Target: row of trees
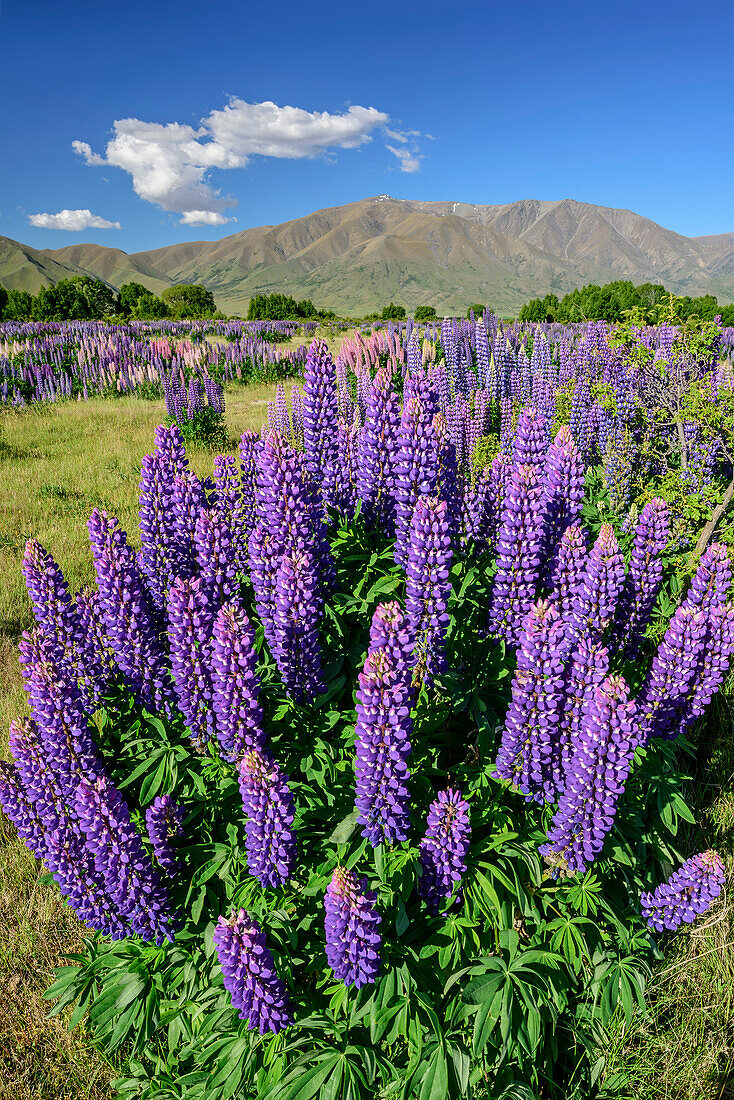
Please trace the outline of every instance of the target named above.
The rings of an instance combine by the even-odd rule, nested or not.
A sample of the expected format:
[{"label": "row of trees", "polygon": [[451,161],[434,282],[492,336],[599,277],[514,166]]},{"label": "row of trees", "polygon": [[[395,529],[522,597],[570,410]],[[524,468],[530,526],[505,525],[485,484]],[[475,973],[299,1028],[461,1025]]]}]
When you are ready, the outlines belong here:
[{"label": "row of trees", "polygon": [[[670,312],[671,293],[662,285],[647,283],[637,286],[627,280],[618,280],[602,286],[591,284],[571,292],[560,299],[551,293],[542,298],[532,299],[522,307],[519,316],[520,321],[554,321],[572,323],[594,320],[620,321],[627,317],[632,317],[642,323],[655,323]],[[698,298],[688,296],[674,297],[676,318],[684,322],[695,315],[705,322],[721,314],[724,325],[734,325],[734,305],[720,306],[715,296],[709,294]]]},{"label": "row of trees", "polygon": [[77,276],[41,289],[35,296],[25,291],[0,289],[0,320],[25,322],[30,321],[45,321],[137,319],[197,319],[217,316],[213,294],[203,286],[194,284],[179,284],[165,289],[158,297],[140,283],[125,283],[118,293],[106,283],[88,276]]}]

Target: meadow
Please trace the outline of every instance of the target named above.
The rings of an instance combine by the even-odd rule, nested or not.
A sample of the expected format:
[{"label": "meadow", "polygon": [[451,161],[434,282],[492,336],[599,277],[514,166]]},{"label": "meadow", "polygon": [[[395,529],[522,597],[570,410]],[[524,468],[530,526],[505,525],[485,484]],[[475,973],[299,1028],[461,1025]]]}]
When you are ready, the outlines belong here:
[{"label": "meadow", "polygon": [[[492,1095],[495,1072],[507,1097],[551,1096],[560,1086],[568,1096],[725,1098],[729,1094],[732,1066],[731,1032],[734,1015],[731,980],[734,961],[731,910],[725,891],[709,913],[673,937],[661,939],[662,955],[644,936],[634,906],[622,898],[667,877],[681,859],[713,847],[730,863],[734,820],[734,770],[730,678],[700,718],[701,707],[685,719],[685,736],[640,747],[629,788],[614,832],[615,854],[606,849],[590,872],[585,865],[579,871],[589,892],[581,902],[572,896],[573,883],[555,877],[536,863],[535,848],[551,826],[549,812],[524,807],[514,788],[533,781],[528,771],[515,783],[499,783],[493,770],[502,715],[514,705],[516,719],[521,701],[513,651],[527,644],[524,616],[516,612],[513,622],[495,610],[494,632],[502,641],[487,640],[477,625],[503,566],[493,564],[513,522],[505,507],[514,468],[543,467],[546,487],[553,475],[548,452],[561,470],[555,518],[558,539],[570,512],[587,527],[591,540],[614,539],[616,550],[605,549],[605,567],[619,570],[623,555],[629,572],[634,553],[633,536],[640,513],[653,500],[667,500],[671,536],[664,550],[651,556],[660,560],[660,575],[648,616],[636,641],[643,659],[637,680],[624,641],[624,622],[603,620],[597,629],[621,650],[613,666],[627,677],[636,692],[645,691],[643,671],[649,669],[673,614],[697,568],[696,544],[706,520],[725,496],[728,473],[726,450],[728,382],[726,349],[719,345],[712,356],[709,347],[682,333],[691,410],[702,407],[696,387],[716,379],[720,423],[702,412],[681,469],[676,459],[660,462],[654,443],[668,428],[640,414],[646,395],[641,380],[646,359],[638,349],[667,345],[669,333],[629,341],[618,354],[607,354],[601,328],[571,334],[572,351],[562,349],[563,334],[537,328],[528,359],[506,362],[506,374],[497,368],[499,352],[487,339],[485,363],[481,330],[425,331],[423,345],[391,327],[389,332],[347,340],[342,348],[342,366],[335,371],[324,346],[310,365],[320,384],[310,386],[339,419],[339,430],[330,435],[322,416],[309,436],[308,404],[286,402],[290,388],[225,381],[226,429],[232,445],[224,452],[240,461],[236,443],[245,431],[258,431],[266,417],[282,450],[272,452],[273,469],[288,469],[298,485],[302,451],[322,447],[316,468],[333,471],[324,491],[336,517],[330,537],[337,570],[335,596],[303,611],[311,633],[288,618],[287,643],[268,626],[264,590],[259,590],[254,557],[249,564],[252,588],[243,589],[251,619],[264,623],[264,638],[258,634],[259,671],[274,749],[289,760],[288,770],[299,798],[300,843],[311,868],[294,893],[282,882],[268,882],[262,896],[271,899],[272,915],[243,865],[254,860],[251,835],[227,838],[234,851],[223,864],[222,839],[210,814],[209,805],[232,806],[231,774],[221,733],[216,733],[222,747],[200,771],[195,756],[190,759],[191,774],[198,776],[196,791],[178,781],[190,805],[197,804],[200,839],[210,838],[210,850],[182,850],[199,915],[188,919],[187,936],[212,937],[201,909],[227,913],[227,903],[257,912],[278,946],[276,956],[282,973],[287,945],[281,912],[299,911],[298,951],[304,952],[303,939],[313,938],[313,917],[302,897],[326,885],[323,860],[329,836],[348,803],[348,781],[352,768],[354,723],[362,721],[358,694],[356,715],[351,702],[356,670],[364,654],[366,622],[380,599],[399,598],[411,607],[411,563],[421,552],[420,539],[413,547],[411,517],[421,495],[397,505],[404,513],[402,570],[407,566],[408,580],[393,566],[391,544],[379,529],[389,487],[376,495],[366,484],[357,457],[371,454],[354,446],[354,413],[363,430],[380,414],[406,435],[410,425],[400,398],[410,379],[426,378],[424,388],[412,391],[413,402],[434,404],[450,428],[429,416],[413,429],[432,440],[424,475],[435,480],[426,497],[440,510],[423,521],[437,534],[433,561],[453,545],[456,549],[448,587],[439,562],[435,591],[419,597],[413,590],[414,608],[426,600],[432,609],[417,633],[424,647],[415,671],[412,775],[421,804],[428,802],[428,790],[451,779],[469,793],[475,842],[464,868],[464,918],[450,889],[432,916],[430,897],[417,907],[423,879],[411,877],[410,864],[421,859],[410,841],[386,830],[371,857],[367,842],[354,833],[354,819],[336,839],[335,862],[357,863],[376,882],[382,909],[395,923],[397,938],[384,927],[395,968],[400,967],[402,937],[411,926],[407,941],[423,926],[431,949],[423,958],[438,958],[441,969],[456,973],[467,997],[446,1012],[454,1027],[444,1035],[434,1021],[427,1024],[429,1037],[415,1041],[426,1053],[417,1078],[413,1055],[406,1061],[400,1088],[410,1081],[422,1098],[459,1094]],[[163,401],[126,396],[75,401],[33,401],[1,412],[0,454],[4,483],[1,524],[3,728],[27,707],[16,657],[18,636],[32,624],[32,609],[20,569],[26,539],[33,536],[56,558],[72,591],[95,580],[86,523],[91,511],[99,506],[116,515],[137,546],[141,459],[150,452],[154,430],[166,417]],[[47,1021],[42,996],[64,951],[80,948],[80,925],[54,888],[38,882],[38,866],[7,823],[3,825],[0,871],[0,907],[4,928],[0,950],[0,979],[7,992],[0,1007],[0,1067],[4,1088],[21,1097],[67,1096],[71,1098],[113,1095],[110,1080],[125,1077],[129,1096],[150,1075],[153,1055],[142,1051],[130,1027],[116,1048],[103,1025],[95,1046],[83,1030],[68,1036],[62,1024],[70,1009]],[[331,1095],[372,1095],[366,1078],[377,1071],[366,1054],[339,1062],[333,1053],[338,1047],[320,1045],[314,1030],[301,1063],[274,1037],[270,1047],[255,1045],[243,1024],[233,1021],[229,999],[237,990],[225,981],[226,994],[219,983],[202,986],[201,997],[217,996],[211,1011],[222,1016],[224,1030],[216,1036],[218,1061],[202,1061],[209,1091],[200,1092],[203,1078],[196,1053],[185,1069],[191,1096],[279,1095],[280,1077],[286,1076],[283,1095],[315,1095],[325,1081]],[[318,955],[294,960],[291,984],[304,983],[318,1009],[334,1028],[349,1022],[359,1050],[364,1014],[372,1012],[372,1034],[387,1043],[392,1057],[402,1056],[393,1006],[386,998],[374,1009],[363,991],[350,1003],[338,981],[310,984],[325,964]],[[464,1053],[463,1019],[479,1018],[489,1002],[482,989],[495,989],[491,960],[509,952],[511,960],[538,957],[540,967],[518,994],[523,999],[505,1009],[509,1027],[522,1035],[520,1048],[508,1057],[505,1024],[492,1069],[493,1032],[488,1023],[481,1023],[479,1046],[476,1021],[473,1057],[484,1056],[482,1074],[473,1078]],[[552,1049],[554,1027],[568,1028],[568,1006],[578,998],[577,1029],[590,1028],[592,1054],[570,1060]],[[183,715],[170,720],[171,753],[183,753],[203,716],[188,696],[178,693]],[[608,1002],[604,1018],[594,1017],[580,987],[590,985],[579,960],[587,954],[597,969],[617,965],[620,981],[597,987],[590,1000]],[[332,772],[312,760],[305,765],[293,755],[291,728],[308,730],[315,757],[332,758],[324,729],[342,730]],[[98,738],[117,783],[128,782],[134,763],[112,761],[115,743],[98,723]],[[187,447],[188,468],[202,480],[212,471],[213,453],[194,444]],[[121,729],[135,711],[115,689],[103,709]],[[416,1020],[431,1018],[424,1001],[435,993],[428,978],[425,988],[407,991]],[[568,983],[560,989],[542,967],[560,953],[569,969]],[[322,662],[302,639],[311,637],[326,605],[331,609],[323,623]],[[307,788],[315,777],[335,787],[335,800],[323,805]],[[228,1094],[229,1062],[256,1076],[256,1092],[238,1079]],[[617,955],[609,949],[620,921],[634,936]],[[144,807],[158,791],[153,774],[144,792],[131,780],[136,800]],[[214,480],[223,495],[233,491],[226,464],[219,463]],[[327,700],[317,712],[299,694],[312,676],[314,696]],[[506,562],[504,607],[518,597],[513,573]],[[467,648],[478,647],[490,674],[470,667]],[[643,779],[659,792],[657,807],[651,808],[639,787]],[[649,965],[646,1011],[635,983]],[[601,914],[595,899],[602,887],[614,908]],[[585,400],[578,382],[586,374],[593,384],[593,400]],[[173,1046],[190,1036],[191,1023],[181,1023],[174,1035]],[[389,1072],[384,1068],[380,1095],[394,1095]],[[714,538],[728,540],[730,530],[724,513]],[[178,904],[190,907],[192,893],[176,885]],[[478,758],[465,761],[455,747],[465,741]],[[540,649],[552,651],[560,636],[557,624],[553,642],[540,636]],[[485,925],[504,930],[488,944],[483,939]],[[523,1016],[538,1017],[534,1035],[520,1022]],[[190,1095],[170,1083],[158,1095]],[[601,937],[609,954],[595,955],[594,936]],[[465,724],[448,716],[463,707],[469,717]],[[167,443],[158,436],[157,461],[162,464]],[[395,401],[380,385],[395,378]],[[488,972],[477,965],[477,950],[491,962]],[[440,518],[455,508],[453,532]],[[540,1078],[529,1067],[542,1050]],[[245,1069],[245,1062],[265,1056],[255,1072]],[[212,873],[206,862],[213,851],[220,861]],[[405,1023],[412,1029],[422,1028],[406,1010]],[[586,941],[591,917],[597,918],[596,932]],[[624,969],[632,957],[641,962],[638,971]],[[431,446],[441,456],[434,470],[430,461]],[[213,957],[210,938],[204,965],[210,968]],[[482,862],[491,850],[498,852],[497,862]],[[579,494],[578,469],[584,471],[585,484]],[[197,364],[190,358],[186,372],[196,374]],[[158,1053],[157,1075],[167,1079]],[[723,451],[711,444],[721,432]],[[515,453],[515,467],[501,456]],[[165,958],[166,946],[150,949]],[[679,369],[671,355],[669,372]],[[497,488],[499,474],[510,479]],[[299,506],[308,513],[307,495]],[[567,428],[559,445],[557,430]],[[522,551],[522,534],[513,549]],[[339,964],[328,958],[336,976]],[[534,491],[532,478],[524,488]],[[570,601],[568,622],[574,621]],[[340,649],[349,655],[337,660]]]}]

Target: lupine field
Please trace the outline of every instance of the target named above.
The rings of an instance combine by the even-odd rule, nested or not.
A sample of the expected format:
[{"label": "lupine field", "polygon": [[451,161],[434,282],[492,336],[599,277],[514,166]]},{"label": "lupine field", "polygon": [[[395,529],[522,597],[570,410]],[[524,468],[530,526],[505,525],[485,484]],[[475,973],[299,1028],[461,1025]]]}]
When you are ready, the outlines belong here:
[{"label": "lupine field", "polygon": [[[347,336],[335,358],[319,338],[303,351],[284,348],[247,324],[105,326],[94,324],[0,326],[2,401],[21,417],[40,404],[132,393],[165,400],[166,415],[141,466],[139,530],[126,532],[104,507],[95,507],[87,523],[96,584],[71,592],[50,547],[30,538],[21,564],[36,623],[18,645],[30,716],[11,723],[8,760],[0,764],[0,807],[84,926],[83,942],[47,993],[54,1010],[86,1024],[100,1049],[125,1055],[116,1095],[144,1100],[475,1098],[589,1100],[617,1095],[599,1056],[610,1021],[643,1017],[652,965],[671,942],[723,910],[729,852],[685,847],[694,817],[685,786],[705,715],[728,677],[734,650],[730,507],[734,489],[734,331],[717,326],[506,325],[490,319],[388,326]],[[199,478],[189,466],[201,416],[227,424],[223,384],[258,378],[276,384],[261,432],[245,431],[235,456],[212,453],[210,476]]]}]

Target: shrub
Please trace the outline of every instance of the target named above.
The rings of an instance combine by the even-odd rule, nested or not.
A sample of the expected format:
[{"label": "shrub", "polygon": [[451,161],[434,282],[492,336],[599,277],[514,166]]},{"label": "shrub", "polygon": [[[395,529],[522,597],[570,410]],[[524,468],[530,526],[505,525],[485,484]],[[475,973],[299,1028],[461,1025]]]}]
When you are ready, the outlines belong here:
[{"label": "shrub", "polygon": [[[706,909],[721,889],[722,867],[715,853],[702,853],[661,888],[683,856],[675,840],[681,821],[690,821],[675,741],[687,735],[723,680],[734,648],[734,607],[726,602],[732,572],[724,547],[710,545],[678,609],[665,604],[665,554],[670,516],[661,499],[644,506],[624,557],[611,524],[585,529],[596,516],[586,491],[584,459],[569,425],[548,442],[546,419],[536,409],[519,412],[511,446],[475,475],[449,438],[429,376],[407,376],[401,411],[384,370],[369,388],[366,432],[354,439],[354,407],[323,343],[316,341],[306,363],[304,395],[289,413],[281,390],[269,415],[279,430],[242,436],[239,463],[220,455],[206,483],[191,472],[177,427],[159,428],[141,482],[141,551],[136,554],[114,519],[96,509],[88,523],[99,589],[71,597],[55,561],[32,540],[22,563],[38,626],[20,645],[33,721],[13,725],[11,765],[0,766],[0,804],[93,933],[49,991],[57,1012],[73,1004],[108,1051],[125,1044],[134,1056],[120,1095],[215,1100],[250,1095],[278,1100],[343,1095],[592,1097],[599,1070],[595,1047],[600,1030],[618,1008],[629,1021],[642,1006],[657,926],[673,928]],[[657,647],[647,633],[654,616],[668,619]]]}]

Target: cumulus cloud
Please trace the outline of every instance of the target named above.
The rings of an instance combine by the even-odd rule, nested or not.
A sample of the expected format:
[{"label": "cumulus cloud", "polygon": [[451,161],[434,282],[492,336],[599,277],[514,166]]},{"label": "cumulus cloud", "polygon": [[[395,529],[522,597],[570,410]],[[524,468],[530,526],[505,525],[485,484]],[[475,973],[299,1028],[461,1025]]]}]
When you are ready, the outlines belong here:
[{"label": "cumulus cloud", "polygon": [[180,220],[180,224],[195,226],[200,226],[211,225],[209,226],[223,225],[235,219],[227,218],[222,214],[215,211],[197,210],[185,211]]},{"label": "cumulus cloud", "polygon": [[121,229],[121,223],[110,221],[92,213],[89,209],[80,209],[74,210],[64,209],[55,214],[45,213],[32,214],[28,216],[29,223],[35,227],[73,231],[80,231],[92,228],[97,229]]},{"label": "cumulus cloud", "polygon": [[334,149],[354,149],[371,140],[373,133],[389,122],[389,116],[373,107],[351,106],[343,113],[313,112],[290,106],[281,107],[270,101],[252,104],[234,97],[223,109],[211,111],[198,128],[178,123],[151,123],[132,118],[115,121],[113,135],[102,156],[94,152],[86,141],[72,142],[73,150],[91,165],[111,165],[130,173],[135,192],[143,199],[171,212],[180,213],[182,224],[223,224],[228,221],[223,212],[237,204],[235,199],[223,195],[208,182],[209,170],[244,168],[253,156],[293,159],[312,158]]}]

